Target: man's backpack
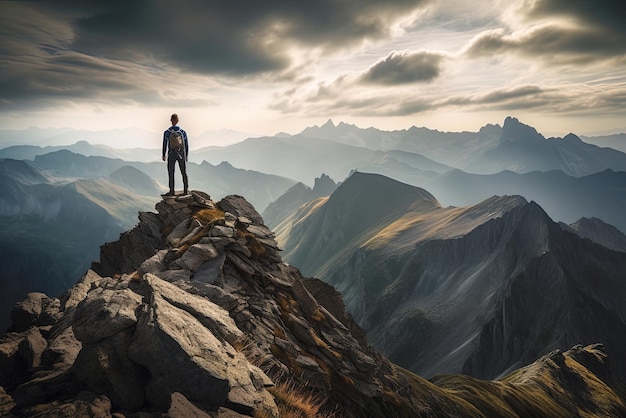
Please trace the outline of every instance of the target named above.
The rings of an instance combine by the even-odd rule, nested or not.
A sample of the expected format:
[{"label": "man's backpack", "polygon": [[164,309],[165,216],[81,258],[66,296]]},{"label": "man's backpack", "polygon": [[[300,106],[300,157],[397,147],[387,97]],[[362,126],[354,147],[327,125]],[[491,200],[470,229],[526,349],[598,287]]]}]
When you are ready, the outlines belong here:
[{"label": "man's backpack", "polygon": [[181,132],[176,130],[170,129],[169,141],[169,145],[170,149],[178,151],[182,151],[183,141],[183,137]]}]

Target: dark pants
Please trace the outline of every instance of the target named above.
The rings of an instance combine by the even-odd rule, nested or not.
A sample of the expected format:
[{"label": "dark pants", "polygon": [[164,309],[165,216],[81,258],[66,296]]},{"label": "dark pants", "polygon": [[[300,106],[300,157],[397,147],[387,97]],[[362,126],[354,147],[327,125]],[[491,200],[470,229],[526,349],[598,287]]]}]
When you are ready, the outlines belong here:
[{"label": "dark pants", "polygon": [[182,177],[183,181],[184,189],[185,194],[188,190],[188,179],[186,169],[186,162],[182,155],[175,151],[171,151],[168,156],[167,167],[168,167],[169,185],[169,189],[170,193],[174,193],[174,181],[175,163],[178,162]]}]

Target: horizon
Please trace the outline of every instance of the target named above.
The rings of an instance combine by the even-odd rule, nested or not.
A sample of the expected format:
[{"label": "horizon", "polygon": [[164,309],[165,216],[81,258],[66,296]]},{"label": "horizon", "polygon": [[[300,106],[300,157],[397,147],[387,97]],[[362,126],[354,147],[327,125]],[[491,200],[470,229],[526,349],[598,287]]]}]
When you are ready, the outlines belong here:
[{"label": "horizon", "polygon": [[[226,129],[270,136],[283,132],[294,134],[328,119],[387,131],[422,127],[447,132],[476,131],[486,124],[499,124],[510,114],[548,136],[563,136],[570,132],[585,136],[625,133],[626,75],[626,29],[621,20],[621,0],[603,0],[599,6],[582,1],[542,0],[486,0],[472,5],[456,0],[427,0],[379,2],[326,2],[311,10],[306,4],[284,4],[278,1],[260,6],[243,3],[224,4],[186,0],[173,7],[117,2],[107,4],[68,2],[52,7],[45,2],[0,2],[0,19],[4,80],[0,82],[0,127],[21,130],[29,127],[101,130],[137,128],[160,133],[169,125],[170,113],[179,113],[181,126],[193,135]],[[164,20],[180,22],[164,29]]]},{"label": "horizon", "polygon": [[[152,131],[136,126],[121,128],[117,127],[102,129],[78,129],[70,127],[50,127],[31,126],[21,129],[0,129],[0,132],[25,132],[30,130],[53,131],[56,135],[61,136],[62,140],[55,136],[33,139],[25,139],[26,142],[19,144],[14,143],[3,144],[0,136],[0,149],[13,145],[66,146],[70,146],[82,142],[86,142],[92,145],[101,145],[119,149],[143,148],[147,149],[160,148],[160,132]],[[475,133],[487,126],[494,126],[503,127],[505,119],[500,122],[488,122],[483,124],[477,129],[473,131],[467,130],[444,130],[423,126],[412,125],[408,127],[396,129],[381,129],[375,126],[361,126],[330,118],[323,122],[304,127],[296,132],[290,133],[282,131],[269,135],[265,135],[239,131],[225,128],[217,130],[206,130],[195,136],[190,136],[190,140],[202,139],[201,144],[191,142],[191,149],[199,149],[207,147],[225,147],[239,143],[249,139],[267,137],[275,137],[285,134],[292,136],[298,135],[307,129],[320,128],[331,122],[335,128],[344,125],[352,126],[360,130],[375,129],[384,132],[396,132],[407,131],[414,128],[425,129],[447,133],[460,133],[464,132]],[[122,138],[115,140],[108,139],[96,142],[92,139],[75,137],[63,138],[63,134],[86,132],[94,134],[120,130],[137,130],[149,135],[155,135],[155,140],[144,137],[136,146],[121,146],[129,138]],[[547,139],[554,138],[562,138],[569,134],[573,134],[581,138],[588,138],[626,135],[626,129],[612,133],[600,132],[588,134],[573,132],[556,133],[543,132],[536,127],[514,116],[509,115],[505,118],[517,119],[520,123],[536,129],[538,133]],[[50,142],[43,141],[43,139],[54,140]]]}]

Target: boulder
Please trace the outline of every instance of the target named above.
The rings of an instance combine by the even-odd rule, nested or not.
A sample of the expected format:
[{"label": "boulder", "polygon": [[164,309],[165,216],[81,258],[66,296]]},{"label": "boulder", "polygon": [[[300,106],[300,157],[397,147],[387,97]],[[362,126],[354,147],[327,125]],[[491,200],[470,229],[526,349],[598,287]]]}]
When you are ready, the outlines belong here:
[{"label": "boulder", "polygon": [[44,294],[39,292],[31,292],[21,301],[16,304],[11,313],[11,317],[13,322],[12,331],[21,332],[35,325],[39,326],[52,325],[60,316],[59,312],[60,304],[58,299],[51,298]]},{"label": "boulder", "polygon": [[142,276],[146,273],[151,273],[156,274],[163,271],[167,270],[167,266],[165,261],[169,250],[160,250],[154,255],[143,262],[138,271],[138,275]]},{"label": "boulder", "polygon": [[98,288],[88,293],[85,299],[77,306],[74,316],[73,330],[76,338],[84,344],[92,344],[135,325],[137,318],[135,312],[142,302],[142,297],[127,288],[119,290]]},{"label": "boulder", "polygon": [[188,313],[171,305],[158,294],[154,294],[150,306],[146,305],[139,315],[136,333],[128,354],[132,360],[148,369],[151,376],[147,393],[148,401],[159,409],[164,410],[169,409],[169,394],[179,392],[192,401],[204,402],[217,408],[226,402],[229,390],[228,374],[229,354],[235,354],[229,352],[225,345],[221,342]]},{"label": "boulder", "polygon": [[72,369],[79,380],[84,383],[94,392],[106,395],[111,401],[115,408],[136,411],[144,404],[145,398],[144,388],[148,378],[148,372],[128,358],[128,352],[134,333],[134,329],[130,328],[119,332],[94,344],[85,344],[77,357]]},{"label": "boulder", "polygon": [[192,271],[196,271],[204,262],[217,257],[218,253],[215,247],[211,244],[194,244],[184,253],[180,260],[188,270]]}]

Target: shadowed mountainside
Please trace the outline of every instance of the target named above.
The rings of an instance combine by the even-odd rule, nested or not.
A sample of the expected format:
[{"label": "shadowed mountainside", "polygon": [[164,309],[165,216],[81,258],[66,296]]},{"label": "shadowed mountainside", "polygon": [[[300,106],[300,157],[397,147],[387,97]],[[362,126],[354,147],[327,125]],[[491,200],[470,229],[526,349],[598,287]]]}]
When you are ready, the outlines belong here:
[{"label": "shadowed mountainside", "polygon": [[519,197],[493,197],[473,206],[443,208],[425,191],[379,176],[356,173],[342,184],[328,199],[312,201],[276,228],[278,242],[285,251],[285,259],[308,275],[316,276],[337,288],[343,296],[347,309],[366,330],[370,341],[393,361],[422,375],[465,372],[483,378],[496,378],[556,348],[602,341],[610,354],[615,371],[622,378],[626,377],[626,357],[621,349],[626,333],[626,311],[621,301],[626,295],[626,259],[624,253],[613,251],[563,230],[536,204]]}]

